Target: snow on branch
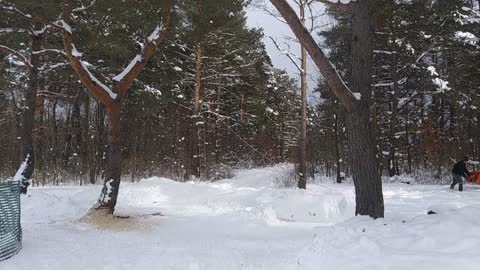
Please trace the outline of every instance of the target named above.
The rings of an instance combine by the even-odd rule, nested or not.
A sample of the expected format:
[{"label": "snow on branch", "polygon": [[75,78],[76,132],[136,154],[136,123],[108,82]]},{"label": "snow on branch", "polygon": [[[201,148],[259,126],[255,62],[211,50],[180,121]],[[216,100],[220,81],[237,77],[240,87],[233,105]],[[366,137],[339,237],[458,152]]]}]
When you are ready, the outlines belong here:
[{"label": "snow on branch", "polygon": [[313,1],[318,2],[326,5],[333,10],[337,12],[346,13],[350,13],[351,11],[351,2],[356,0],[315,0]]},{"label": "snow on branch", "polygon": [[160,36],[161,32],[164,30],[162,25],[158,25],[151,34],[147,37],[148,42],[155,43]]},{"label": "snow on branch", "polygon": [[139,54],[136,55],[131,62],[127,65],[125,69],[112,79],[118,83],[119,94],[122,98],[126,96],[126,92],[129,88],[135,78],[140,74],[144,67],[147,63],[153,56],[157,49],[157,47],[160,43],[165,37],[166,33],[166,26],[168,26],[170,18],[171,3],[170,1],[166,4],[167,10],[165,10],[163,15],[161,24],[157,25],[151,34],[145,38],[145,44],[142,48]]},{"label": "snow on branch", "polygon": [[14,6],[13,4],[5,2],[0,0],[0,10],[4,10],[20,16],[22,18],[26,20],[34,22],[41,23],[49,27],[45,28],[42,28],[42,30],[40,30],[32,32],[34,35],[38,35],[43,33],[46,29],[50,27],[59,30],[65,30],[62,26],[58,25],[47,20],[43,18],[38,17],[34,17],[31,15],[23,12]]},{"label": "snow on branch", "polygon": [[94,6],[96,2],[96,0],[92,0],[88,6],[84,6],[82,2],[82,4],[81,7],[76,8],[72,9],[72,13],[75,13],[84,11]]},{"label": "snow on branch", "polygon": [[18,52],[13,49],[10,48],[2,45],[0,45],[0,51],[1,51],[5,52],[14,56],[19,60],[24,63],[27,67],[29,69],[33,67],[32,65],[25,56]]},{"label": "snow on branch", "polygon": [[33,31],[33,35],[38,36],[43,35],[46,31],[48,28],[47,26],[43,26],[40,30],[35,30]]},{"label": "snow on branch", "polygon": [[58,63],[51,65],[43,65],[43,66],[38,68],[38,70],[45,74],[46,73],[55,69],[67,66],[70,64],[67,62],[60,62],[62,63]]},{"label": "snow on branch", "polygon": [[55,49],[44,49],[42,50],[36,51],[32,51],[32,54],[40,54],[51,53],[60,55],[65,56],[67,56],[68,55],[64,52],[66,51]]},{"label": "snow on branch", "polygon": [[356,0],[315,0],[315,1],[327,4],[351,4],[349,3]]},{"label": "snow on branch", "polygon": [[455,31],[455,38],[460,41],[465,42],[463,43],[468,44],[477,48],[480,48],[480,39],[470,32],[457,31],[456,33]]},{"label": "snow on branch", "polygon": [[62,30],[63,30],[69,33],[70,34],[72,34],[72,30],[70,25],[63,20],[60,20],[59,23],[61,24]]},{"label": "snow on branch", "polygon": [[105,92],[107,92],[110,97],[114,100],[117,98],[117,94],[113,92],[110,88],[101,82],[92,74],[88,68],[88,65],[92,65],[87,62],[80,60],[80,63],[85,72],[87,72],[88,75],[91,81],[92,81],[102,88]]},{"label": "snow on branch", "polygon": [[[172,6],[172,0],[168,0],[164,1],[162,22],[156,26],[152,33],[145,38],[145,44],[141,50],[127,66],[123,71],[112,79],[116,82],[115,87],[117,93],[101,82],[92,74],[88,68],[89,64],[81,59],[82,55],[76,48],[73,42],[73,34],[72,29],[69,24],[73,12],[85,10],[87,7],[73,8],[72,0],[66,0],[62,16],[62,20],[59,21],[62,29],[62,38],[66,54],[79,78],[82,82],[94,96],[101,100],[107,107],[113,103],[115,99],[124,100],[127,91],[130,87],[133,81],[140,73],[146,64],[155,53],[158,45],[165,38],[166,29],[169,24]],[[96,1],[92,1],[91,6]]]},{"label": "snow on branch", "polygon": [[74,70],[78,74],[79,78],[92,93],[95,97],[99,99],[105,103],[109,103],[117,98],[117,94],[113,92],[110,88],[98,80],[90,71],[88,67],[90,64],[86,62],[81,59],[82,54],[78,52],[73,43],[71,43],[72,39],[72,35],[68,31],[64,31],[62,34],[67,57],[70,61]]},{"label": "snow on branch", "polygon": [[21,33],[28,32],[25,29],[13,28],[0,28],[0,34],[9,33],[18,32],[16,33]]},{"label": "snow on branch", "polygon": [[435,67],[433,66],[429,66],[428,68],[427,66],[427,71],[429,71],[431,76],[433,77],[432,80],[433,84],[435,85],[437,89],[437,93],[442,93],[451,89],[452,88],[448,87],[448,81],[443,80],[436,71]]},{"label": "snow on branch", "polygon": [[374,87],[390,87],[394,85],[394,84],[393,82],[390,82],[386,83],[380,83],[374,84]]},{"label": "snow on branch", "polygon": [[113,76],[113,80],[118,82],[122,80],[132,69],[138,62],[141,62],[142,58],[142,56],[140,55],[136,55],[132,61],[130,63],[121,73],[114,77]]}]

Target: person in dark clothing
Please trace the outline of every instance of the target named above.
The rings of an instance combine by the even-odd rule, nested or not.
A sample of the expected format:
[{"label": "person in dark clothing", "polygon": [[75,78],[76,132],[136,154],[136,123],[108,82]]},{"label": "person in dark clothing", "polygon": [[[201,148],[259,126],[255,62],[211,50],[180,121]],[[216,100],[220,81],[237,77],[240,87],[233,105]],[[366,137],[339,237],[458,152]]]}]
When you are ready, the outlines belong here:
[{"label": "person in dark clothing", "polygon": [[467,170],[466,166],[466,162],[469,161],[469,157],[465,156],[462,160],[458,161],[454,166],[452,170],[452,183],[450,186],[451,189],[454,189],[455,186],[458,182],[459,186],[459,191],[463,191],[463,185],[464,179],[471,173]]}]

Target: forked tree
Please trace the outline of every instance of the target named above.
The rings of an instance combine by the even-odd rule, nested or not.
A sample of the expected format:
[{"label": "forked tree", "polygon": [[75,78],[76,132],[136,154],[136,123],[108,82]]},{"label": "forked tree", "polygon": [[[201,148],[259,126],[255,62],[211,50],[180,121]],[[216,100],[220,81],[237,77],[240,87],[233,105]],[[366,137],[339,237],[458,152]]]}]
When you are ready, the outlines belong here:
[{"label": "forked tree", "polygon": [[[352,162],[351,160],[356,199],[356,215],[368,215],[374,218],[384,217],[384,207],[381,178],[376,153],[376,146],[374,129],[371,121],[370,112],[372,61],[372,41],[373,31],[372,20],[373,0],[360,0],[350,3],[346,8],[351,11],[352,19],[352,89],[359,94],[354,94],[346,85],[326,56],[286,0],[270,0],[286,21],[301,44],[305,47],[325,79],[329,87],[340,101],[347,112],[347,120],[349,140],[349,147],[351,152]],[[320,2],[329,2],[322,0],[316,0]]]},{"label": "forked tree", "polygon": [[82,55],[76,48],[74,44],[74,33],[70,25],[72,17],[73,5],[72,0],[65,0],[64,10],[60,24],[62,28],[62,38],[65,52],[78,78],[92,95],[105,105],[108,117],[109,137],[109,150],[106,170],[103,187],[97,203],[94,207],[94,210],[105,211],[106,214],[113,214],[116,205],[120,185],[121,169],[121,151],[120,136],[121,116],[122,110],[126,101],[127,94],[133,82],[139,75],[145,66],[155,53],[159,45],[164,39],[169,26],[172,6],[172,0],[162,0],[162,17],[160,22],[149,36],[145,37],[143,46],[139,53],[131,61],[122,72],[112,78],[113,85],[111,88],[102,82],[90,71],[86,62],[82,60]]}]

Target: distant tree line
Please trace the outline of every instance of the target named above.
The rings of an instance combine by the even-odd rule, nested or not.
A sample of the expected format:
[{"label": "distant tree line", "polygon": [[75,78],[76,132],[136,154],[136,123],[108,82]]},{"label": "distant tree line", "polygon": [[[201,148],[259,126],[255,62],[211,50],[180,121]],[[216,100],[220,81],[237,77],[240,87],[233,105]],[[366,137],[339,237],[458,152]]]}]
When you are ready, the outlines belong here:
[{"label": "distant tree line", "polygon": [[[273,67],[262,43],[263,31],[246,27],[245,1],[185,1],[175,1],[168,34],[146,68],[133,83],[122,112],[121,149],[124,176],[132,180],[153,175],[163,175],[182,180],[195,178],[209,179],[228,176],[232,168],[296,161],[300,118],[300,99],[296,81],[285,72]],[[64,181],[74,181],[79,184],[95,183],[104,176],[109,157],[107,108],[80,83],[64,54],[61,33],[50,29],[48,25],[28,20],[22,15],[48,19],[53,23],[62,12],[63,4],[56,1],[12,1],[3,5],[0,27],[1,45],[31,57],[38,58],[34,67],[38,72],[38,86],[34,101],[26,99],[30,71],[15,55],[1,51],[0,90],[0,128],[5,131],[0,135],[0,172],[6,178],[16,170],[21,155],[22,124],[19,119],[27,109],[34,107],[33,147],[36,161],[33,179],[36,184],[58,184]],[[74,33],[76,50],[93,75],[109,83],[114,83],[101,75],[113,76],[121,72],[125,65],[125,59],[132,59],[145,44],[143,40],[161,19],[161,3],[146,1],[98,1],[72,10],[74,20],[70,23]],[[36,49],[32,48],[32,40],[38,40]]]},{"label": "distant tree line", "polygon": [[[378,8],[373,18],[374,24],[372,120],[376,130],[377,154],[383,175],[393,175],[427,172],[433,177],[440,178],[448,174],[455,161],[468,154],[473,160],[480,160],[480,38],[480,14],[478,1],[464,0],[423,0],[409,1],[381,0],[376,2]],[[321,80],[317,89],[324,101],[315,108],[314,140],[320,142],[328,141],[333,143],[318,143],[319,147],[312,151],[313,158],[319,164],[323,164],[329,174],[339,177],[341,172],[350,172],[349,155],[346,146],[348,129],[345,123],[345,113],[335,97],[328,91],[328,87]],[[337,20],[331,28],[320,33],[324,38],[322,44],[329,52],[331,60],[350,85],[351,78],[351,12],[331,6],[327,12]]]},{"label": "distant tree line", "polygon": [[[162,175],[181,180],[195,178],[212,179],[228,176],[232,168],[298,161],[301,126],[301,102],[298,82],[283,71],[273,67],[264,47],[262,30],[246,27],[245,1],[204,1],[180,0],[175,2],[167,35],[142,73],[133,82],[122,113],[121,150],[124,177],[132,180],[153,175]],[[371,122],[375,128],[376,154],[380,161],[382,174],[389,176],[426,171],[438,177],[447,172],[452,161],[467,153],[474,159],[480,159],[480,83],[479,28],[478,2],[465,0],[427,0],[409,1],[377,0],[382,12],[374,13],[373,85]],[[1,2],[0,44],[34,60],[27,62],[4,50],[0,50],[0,170],[2,177],[10,177],[18,167],[19,157],[23,157],[22,143],[25,111],[32,108],[34,117],[32,143],[35,156],[34,182],[38,184],[58,184],[64,181],[74,181],[79,184],[96,183],[104,176],[108,158],[108,135],[109,125],[105,106],[79,82],[64,54],[61,33],[40,22],[27,21],[24,14],[56,21],[63,10],[63,1],[25,1],[10,1],[23,15]],[[74,9],[71,26],[75,32],[75,44],[94,75],[110,83],[101,73],[111,77],[125,69],[125,59],[132,59],[145,45],[145,40],[161,17],[161,1],[110,1],[74,1],[80,8]],[[308,138],[306,148],[310,174],[317,172],[341,178],[352,174],[351,158],[348,143],[349,130],[344,107],[330,91],[325,81],[320,81],[317,90],[323,102],[309,108],[307,115]],[[330,4],[329,15],[336,20],[334,25],[320,33],[324,38],[320,46],[326,49],[329,58],[350,87],[352,82],[351,41],[351,10]],[[28,62],[35,66],[37,87],[33,84]],[[29,87],[36,87],[34,98],[27,96]]]}]

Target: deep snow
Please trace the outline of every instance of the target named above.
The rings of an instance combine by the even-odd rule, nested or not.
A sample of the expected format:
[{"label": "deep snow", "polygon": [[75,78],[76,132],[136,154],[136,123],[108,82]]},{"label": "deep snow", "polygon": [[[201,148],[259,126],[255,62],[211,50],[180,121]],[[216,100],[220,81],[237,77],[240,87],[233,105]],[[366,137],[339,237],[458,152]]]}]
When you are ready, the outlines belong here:
[{"label": "deep snow", "polygon": [[[131,219],[117,219],[107,224],[95,224],[82,218],[99,194],[100,186],[31,188],[29,196],[22,198],[22,212],[24,235],[23,250],[13,258],[0,263],[0,270],[81,270],[184,269],[191,270],[209,269],[384,269],[477,269],[480,264],[480,187],[468,185],[463,193],[449,190],[447,186],[388,184],[384,186],[386,218],[373,221],[366,217],[354,217],[354,192],[351,184],[310,184],[307,191],[275,188],[273,177],[283,169],[277,167],[241,171],[233,178],[211,183],[181,183],[162,178],[151,178],[132,184],[122,183],[117,214],[130,215]],[[429,209],[436,211],[438,215],[425,215]]]}]

